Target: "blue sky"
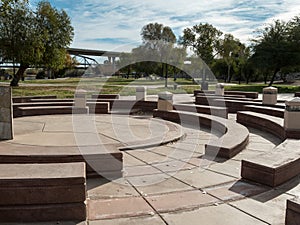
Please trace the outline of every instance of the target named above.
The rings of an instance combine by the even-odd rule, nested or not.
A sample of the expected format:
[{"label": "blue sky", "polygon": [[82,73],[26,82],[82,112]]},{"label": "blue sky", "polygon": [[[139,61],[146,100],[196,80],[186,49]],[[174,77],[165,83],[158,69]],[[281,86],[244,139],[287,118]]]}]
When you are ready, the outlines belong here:
[{"label": "blue sky", "polygon": [[[71,47],[93,49],[98,49],[110,51],[128,51],[132,48],[138,46],[141,42],[140,32],[142,27],[151,22],[157,22],[171,27],[178,38],[184,29],[200,23],[209,23],[225,33],[230,33],[245,43],[249,43],[249,40],[255,36],[254,31],[262,27],[276,19],[287,20],[296,15],[300,15],[300,1],[290,0],[240,0],[236,1],[232,0],[196,0],[192,1],[172,0],[167,1],[165,0],[117,0],[113,1],[109,0],[74,0],[70,1],[62,0],[50,0],[51,5],[59,9],[63,9],[70,15],[75,31],[75,36]],[[38,0],[30,0],[30,2],[34,7]]]}]

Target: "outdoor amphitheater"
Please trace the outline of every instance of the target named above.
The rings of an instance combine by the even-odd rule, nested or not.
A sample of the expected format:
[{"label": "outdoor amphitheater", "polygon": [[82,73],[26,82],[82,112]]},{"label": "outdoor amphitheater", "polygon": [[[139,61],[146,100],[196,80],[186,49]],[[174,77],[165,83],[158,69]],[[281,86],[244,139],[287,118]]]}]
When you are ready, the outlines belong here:
[{"label": "outdoor amphitheater", "polygon": [[263,93],[238,91],[224,91],[224,85],[218,83],[213,91],[194,90],[194,95],[162,92],[157,95],[147,95],[147,88],[137,87],[135,96],[121,96],[117,94],[95,94],[89,97],[84,90],[77,90],[73,99],[60,99],[55,96],[12,97],[10,86],[0,86],[0,140],[0,189],[0,224],[90,224],[95,225],[128,224],[167,224],[171,225],[192,224],[249,225],[278,224],[295,225],[300,224],[300,206],[299,193],[300,157],[298,148],[300,144],[300,100],[297,93],[287,95],[279,94],[275,87],[264,88]]}]

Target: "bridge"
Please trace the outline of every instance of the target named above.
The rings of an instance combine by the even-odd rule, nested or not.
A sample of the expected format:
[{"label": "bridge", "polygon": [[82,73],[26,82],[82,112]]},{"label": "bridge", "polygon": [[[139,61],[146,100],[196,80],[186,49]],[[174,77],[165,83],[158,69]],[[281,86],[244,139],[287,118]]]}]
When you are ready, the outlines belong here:
[{"label": "bridge", "polygon": [[115,62],[116,58],[120,56],[121,52],[108,51],[100,50],[83,49],[75,48],[67,48],[67,52],[71,55],[72,55],[76,57],[82,57],[80,58],[84,59],[84,63],[80,63],[82,64],[80,65],[89,66],[92,64],[88,62],[92,60],[93,64],[99,64],[96,60],[87,56],[95,56],[108,57],[108,60],[109,64],[113,65],[113,67],[115,66]]},{"label": "bridge", "polygon": [[[69,54],[73,56],[77,59],[79,58],[83,59],[83,62],[79,60],[76,61],[78,61],[80,66],[84,66],[86,68],[92,65],[99,64],[99,62],[91,56],[102,57],[106,57],[109,59],[104,67],[107,72],[108,73],[112,73],[116,70],[116,66],[115,61],[116,63],[116,58],[120,57],[121,53],[121,52],[108,51],[100,50],[85,49],[75,48],[68,48],[66,49],[68,53]],[[0,59],[0,67],[5,68],[18,68],[20,64],[16,63],[15,65],[12,61],[1,62],[1,57]]]}]

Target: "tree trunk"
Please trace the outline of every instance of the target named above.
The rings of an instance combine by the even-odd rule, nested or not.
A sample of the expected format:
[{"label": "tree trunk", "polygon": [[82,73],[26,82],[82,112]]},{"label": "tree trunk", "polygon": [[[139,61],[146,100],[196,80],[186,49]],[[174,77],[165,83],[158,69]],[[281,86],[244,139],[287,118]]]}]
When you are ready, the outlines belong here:
[{"label": "tree trunk", "polygon": [[23,65],[21,64],[17,72],[13,78],[10,84],[10,86],[18,86],[18,84],[20,80],[24,75],[24,73],[28,67],[29,66]]},{"label": "tree trunk", "polygon": [[[227,82],[230,82],[230,73],[231,67],[229,63],[227,73],[227,80],[226,78]],[[225,80],[225,82],[226,82],[226,81]]]},{"label": "tree trunk", "polygon": [[277,67],[274,71],[273,75],[270,82],[268,86],[272,86],[274,82],[276,74],[281,70],[278,68]]},{"label": "tree trunk", "polygon": [[168,85],[168,64],[165,64],[165,86],[167,89]]},{"label": "tree trunk", "polygon": [[243,75],[242,76],[243,72],[241,71],[239,75],[239,86],[241,84],[241,80]]}]

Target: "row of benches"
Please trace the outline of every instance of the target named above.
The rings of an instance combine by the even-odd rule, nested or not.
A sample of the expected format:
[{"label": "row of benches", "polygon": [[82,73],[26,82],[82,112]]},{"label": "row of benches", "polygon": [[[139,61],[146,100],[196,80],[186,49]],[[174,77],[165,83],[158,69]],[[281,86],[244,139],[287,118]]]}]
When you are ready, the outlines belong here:
[{"label": "row of benches", "polygon": [[164,111],[156,110],[152,113],[154,117],[158,117],[163,119],[178,123],[184,126],[186,125],[193,126],[198,129],[202,126],[208,127],[215,131],[219,132],[221,134],[220,138],[211,140],[208,144],[205,145],[205,154],[210,156],[217,157],[231,158],[243,150],[248,143],[249,139],[249,133],[247,129],[243,126],[230,120],[216,116],[209,115],[200,113],[195,113],[191,112],[174,110],[172,111]]}]

